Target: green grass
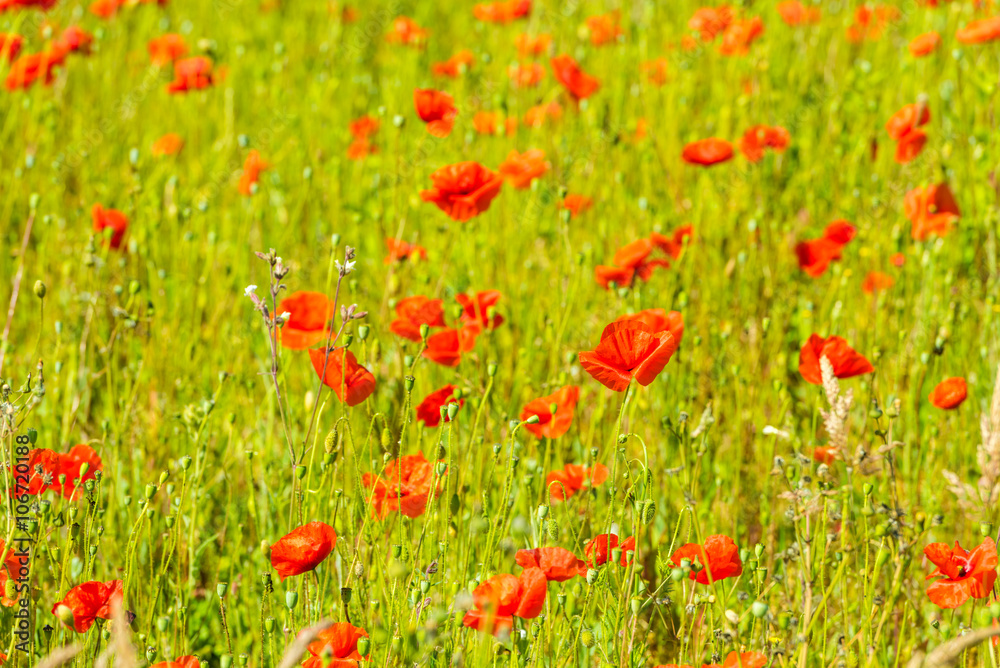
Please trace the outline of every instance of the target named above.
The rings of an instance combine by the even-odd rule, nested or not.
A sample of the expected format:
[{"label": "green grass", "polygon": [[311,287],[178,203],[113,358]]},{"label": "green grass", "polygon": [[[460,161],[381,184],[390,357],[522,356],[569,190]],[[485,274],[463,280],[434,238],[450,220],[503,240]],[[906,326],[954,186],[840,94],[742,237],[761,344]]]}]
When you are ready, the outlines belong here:
[{"label": "green grass", "polygon": [[[6,462],[17,434],[36,428],[39,446],[62,452],[88,442],[103,458],[103,477],[91,495],[74,503],[46,493],[52,509],[39,517],[31,573],[32,654],[3,650],[24,667],[71,641],[85,644],[76,665],[91,665],[110,642],[97,627],[79,638],[49,611],[71,586],[90,580],[125,580],[125,607],[136,614],[127,638],[150,663],[193,653],[211,665],[275,666],[297,631],[323,618],[354,623],[371,634],[370,665],[573,666],[719,663],[735,648],[766,653],[775,666],[896,666],[998,616],[994,597],[944,612],[926,596],[924,545],[937,541],[973,547],[1000,525],[996,503],[958,502],[942,472],[974,485],[979,478],[980,415],[988,414],[1000,357],[997,248],[996,127],[997,45],[959,45],[954,31],[982,13],[959,1],[933,10],[908,2],[880,40],[853,45],[844,38],[854,7],[827,2],[819,26],[789,29],[768,1],[740,11],[761,16],[767,29],[745,57],[724,58],[713,44],[689,53],[679,47],[697,3],[536,2],[532,18],[501,27],[474,21],[471,3],[382,2],[360,5],[358,22],[344,24],[334,2],[288,2],[266,13],[252,0],[175,0],[165,7],[138,5],[105,22],[66,0],[44,16],[34,11],[0,13],[0,31],[22,32],[27,53],[41,50],[40,21],[80,25],[97,35],[91,56],[72,54],[52,86],[0,94],[0,318],[21,276],[3,362]],[[357,269],[344,281],[340,301],[368,312],[366,339],[350,324],[351,349],[378,379],[371,401],[346,410],[326,388],[316,396],[316,376],[304,351],[280,350],[278,373],[285,425],[271,378],[267,332],[243,289],[268,285],[268,266],[253,255],[273,248],[289,268],[287,290],[333,291],[346,245],[357,249]],[[514,623],[527,635],[502,642],[461,626],[470,588],[496,573],[517,573],[514,550],[554,544],[578,553],[612,521],[638,540],[636,565],[550,585],[543,617]],[[594,349],[607,322],[645,307],[681,310],[687,327],[679,351],[653,384],[632,388],[627,404],[582,372],[575,353]],[[395,301],[412,294],[443,298],[482,289],[499,289],[504,325],[483,335],[455,370],[405,358],[421,348],[389,333]],[[805,383],[797,371],[799,346],[813,333],[842,336],[876,365],[876,374],[840,382],[854,392],[847,451],[863,448],[880,461],[820,467],[809,455],[828,440],[819,411],[829,408],[822,389]],[[505,187],[486,214],[457,224],[418,197],[435,168],[467,159],[495,168],[515,149],[543,148],[553,168],[527,191]],[[398,452],[449,460],[446,491],[417,519],[373,521],[360,480]],[[555,53],[569,53],[603,83],[600,91],[577,111],[550,74],[538,89],[511,90],[506,72],[520,32],[552,32]],[[697,236],[680,261],[630,290],[601,290],[592,273],[630,240],[693,223]],[[147,40],[176,30],[228,72],[217,86],[179,97],[165,93],[171,72],[149,67]],[[670,579],[672,550],[711,534],[729,534],[745,552],[743,576],[707,587]],[[684,143],[713,135],[734,140],[760,122],[789,129],[792,146],[753,165],[740,156],[706,171],[680,161]],[[337,549],[316,571],[278,583],[264,547],[311,519],[336,527]],[[902,210],[909,189],[947,180],[964,214],[948,237],[915,243]],[[543,442],[510,425],[527,402],[569,383],[582,387],[576,418],[565,437]],[[792,247],[840,217],[855,223],[859,233],[822,278],[800,272]],[[924,93],[932,116],[924,153],[909,165],[897,165],[884,123]],[[537,515],[549,470],[595,461],[617,471],[612,481]],[[561,121],[501,138],[476,135],[470,123],[474,110],[504,110],[512,117],[550,99],[564,105]],[[450,137],[433,139],[413,111],[413,88],[436,87],[453,94],[461,114]],[[467,403],[450,426],[426,430],[406,410],[447,382],[462,387]],[[91,237],[90,206],[98,202],[130,217],[127,248],[117,253]],[[347,160],[348,122],[366,113],[381,117],[377,154],[357,163]],[[578,31],[587,16],[617,8],[622,11],[623,43],[596,48]],[[408,14],[431,32],[425,51],[384,43],[391,17]],[[968,378],[970,398],[955,412],[935,409],[926,395],[948,375]],[[384,239],[395,235],[428,248],[428,262],[386,266]],[[241,197],[235,183],[250,148],[270,163],[254,197]],[[457,80],[434,79],[429,66],[463,48],[476,52],[477,64]],[[908,39],[931,29],[942,33],[941,49],[924,60],[908,55]],[[556,206],[565,190],[595,198],[595,209],[569,221]],[[662,56],[669,60],[669,82],[658,89],[640,77],[640,62]],[[169,131],[187,141],[178,157],[153,158],[150,144]],[[894,275],[895,286],[873,297],[860,284],[874,269]],[[997,666],[996,651],[984,644],[963,657],[965,666]],[[19,391],[40,360],[44,361],[44,394]],[[289,462],[289,440],[306,468],[300,481]],[[630,141],[639,118],[648,121],[649,138]],[[656,503],[646,522],[632,500]],[[0,624],[10,628],[16,608],[2,609]]]}]

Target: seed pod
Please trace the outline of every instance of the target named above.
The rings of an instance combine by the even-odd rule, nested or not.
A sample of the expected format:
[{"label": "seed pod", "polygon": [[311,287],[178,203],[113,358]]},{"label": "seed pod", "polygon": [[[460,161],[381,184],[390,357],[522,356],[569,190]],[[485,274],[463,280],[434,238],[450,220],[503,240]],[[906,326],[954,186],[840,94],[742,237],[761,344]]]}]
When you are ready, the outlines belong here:
[{"label": "seed pod", "polygon": [[580,641],[583,646],[588,649],[593,647],[596,642],[596,638],[593,632],[589,629],[584,629],[580,636]]},{"label": "seed pod", "polygon": [[549,519],[546,523],[546,533],[549,539],[554,541],[559,539],[559,526],[558,522],[554,519]]},{"label": "seed pod", "polygon": [[286,607],[291,611],[296,607],[298,600],[298,593],[295,591],[287,591],[285,595],[285,599]]},{"label": "seed pod", "polygon": [[641,515],[641,520],[643,524],[649,524],[654,520],[656,509],[656,503],[651,499],[647,499],[643,505]]},{"label": "seed pod", "polygon": [[593,585],[596,581],[600,573],[595,569],[587,569],[586,578],[588,584]]},{"label": "seed pod", "polygon": [[370,651],[370,641],[368,637],[363,637],[358,640],[357,647],[358,654],[362,657],[367,657]]}]

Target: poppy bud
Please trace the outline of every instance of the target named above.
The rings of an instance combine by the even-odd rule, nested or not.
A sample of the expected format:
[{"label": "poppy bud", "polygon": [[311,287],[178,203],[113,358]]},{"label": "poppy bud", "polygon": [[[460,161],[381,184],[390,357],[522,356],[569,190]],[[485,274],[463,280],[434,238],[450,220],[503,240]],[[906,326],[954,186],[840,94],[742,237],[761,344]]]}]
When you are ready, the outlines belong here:
[{"label": "poppy bud", "polygon": [[587,583],[593,585],[596,581],[598,577],[599,573],[596,569],[591,568],[587,570],[586,577]]},{"label": "poppy bud", "polygon": [[492,448],[494,456],[498,456],[500,454],[502,447],[500,444],[494,444],[493,448]]},{"label": "poppy bud", "polygon": [[537,515],[539,519],[544,519],[548,514],[550,508],[546,505],[543,504],[538,507],[537,511]]},{"label": "poppy bud", "polygon": [[671,569],[670,577],[673,582],[679,582],[684,579],[685,575],[683,569],[679,567]]},{"label": "poppy bud", "polygon": [[368,637],[363,637],[358,639],[357,646],[357,651],[361,657],[367,657],[370,651],[370,641]]},{"label": "poppy bud", "polygon": [[148,662],[152,663],[155,659],[157,655],[157,651],[155,647],[149,646],[151,647],[147,647],[145,654]]},{"label": "poppy bud", "polygon": [[303,480],[307,472],[307,467],[303,465],[297,465],[294,470],[295,476],[298,480]]},{"label": "poppy bud", "polygon": [[156,494],[157,488],[156,486],[151,484],[147,484],[145,488],[145,498],[150,501],[155,494]]},{"label": "poppy bud", "polygon": [[227,584],[229,584],[225,582],[221,582],[216,585],[216,591],[217,595],[220,599],[224,599],[227,589]]},{"label": "poppy bud", "polygon": [[492,378],[496,375],[497,371],[497,364],[494,362],[489,362],[487,368],[487,372],[488,376]]},{"label": "poppy bud", "polygon": [[539,420],[539,416],[537,414],[530,416],[525,422],[525,424],[528,424],[533,425],[538,424]]},{"label": "poppy bud", "polygon": [[285,603],[290,612],[292,610],[296,607],[298,600],[298,593],[295,591],[287,591],[285,595]]},{"label": "poppy bud", "polygon": [[866,497],[870,496],[873,493],[874,487],[871,483],[864,483],[863,488],[863,492]]},{"label": "poppy bud", "polygon": [[595,645],[596,641],[595,634],[589,629],[584,629],[580,636],[580,641],[582,645],[586,648],[591,648]]},{"label": "poppy bud", "polygon": [[274,632],[276,623],[274,617],[269,617],[264,620],[264,625],[265,631],[269,634]]},{"label": "poppy bud", "polygon": [[[404,386],[407,392],[412,391],[415,379],[412,375],[407,375],[404,379]],[[412,366],[412,356],[406,356],[411,358],[408,363],[404,362],[406,366]]]},{"label": "poppy bud", "polygon": [[391,548],[391,553],[394,558],[399,559],[402,552],[402,546],[399,544],[394,544]]},{"label": "poppy bud", "polygon": [[435,467],[435,471],[438,477],[443,477],[447,470],[447,464],[444,462],[438,462]]},{"label": "poppy bud", "polygon": [[449,403],[446,410],[448,420],[450,421],[454,420],[460,407],[459,403]]},{"label": "poppy bud", "polygon": [[220,657],[220,668],[231,668],[232,664],[232,655],[228,654],[225,654]]},{"label": "poppy bud", "polygon": [[368,337],[370,331],[370,327],[366,325],[361,325],[358,329],[358,336],[361,341],[366,341]]},{"label": "poppy bud", "polygon": [[32,519],[28,519],[24,524],[24,530],[29,534],[34,534],[37,529],[38,525],[37,521]]},{"label": "poppy bud", "polygon": [[58,619],[65,625],[69,627],[72,627],[74,623],[74,614],[72,608],[62,604],[61,604],[56,607],[55,613]]},{"label": "poppy bud", "polygon": [[763,554],[765,549],[763,545],[759,543],[755,546],[754,550],[756,558],[759,562]]},{"label": "poppy bud", "polygon": [[341,587],[341,599],[345,606],[351,602],[352,596],[352,589],[348,587]]},{"label": "poppy bud", "polygon": [[14,600],[16,596],[16,584],[13,578],[10,578],[6,580],[4,587],[4,597],[9,600]]},{"label": "poppy bud", "polygon": [[[412,355],[408,354],[404,356],[404,367],[411,368],[414,364],[415,360]],[[413,389],[411,383],[407,388],[407,390]],[[408,375],[407,380],[410,379]]]},{"label": "poppy bud", "polygon": [[400,653],[402,649],[402,639],[400,635],[396,635],[392,638],[391,643],[392,651],[395,653]]},{"label": "poppy bud", "polygon": [[567,598],[565,593],[561,592],[557,594],[557,601],[560,607],[564,607],[566,603]]},{"label": "poppy bud", "polygon": [[164,615],[157,618],[156,624],[157,628],[161,633],[166,631],[169,625],[169,617]]},{"label": "poppy bud", "polygon": [[557,540],[559,536],[559,526],[556,520],[550,519],[546,524],[546,533],[550,540]]},{"label": "poppy bud", "polygon": [[331,243],[332,247],[336,247],[339,245],[341,238],[339,234],[335,233],[331,236]]},{"label": "poppy bud", "polygon": [[37,280],[34,285],[34,293],[37,298],[42,299],[46,296],[47,288],[45,284],[41,280]]},{"label": "poppy bud", "polygon": [[179,463],[180,467],[185,471],[189,470],[191,466],[192,462],[192,458],[189,456],[185,456],[179,459]]},{"label": "poppy bud", "polygon": [[401,115],[394,115],[392,122],[395,127],[400,129],[405,126],[406,118]]},{"label": "poppy bud", "polygon": [[980,525],[980,533],[982,537],[988,537],[992,532],[993,528],[993,524],[989,522],[982,522]]}]

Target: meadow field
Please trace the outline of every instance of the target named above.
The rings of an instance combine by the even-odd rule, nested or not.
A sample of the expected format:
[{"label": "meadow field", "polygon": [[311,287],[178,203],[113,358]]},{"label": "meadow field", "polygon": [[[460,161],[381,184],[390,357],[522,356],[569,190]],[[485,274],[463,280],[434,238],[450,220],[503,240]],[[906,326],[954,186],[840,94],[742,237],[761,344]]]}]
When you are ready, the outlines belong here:
[{"label": "meadow field", "polygon": [[407,0],[0,0],[0,438],[3,467],[0,538],[0,664],[21,667],[525,667],[998,667],[1000,483],[1000,177],[997,173],[1000,6],[990,0],[745,0],[709,6],[694,0],[521,0],[430,2]]}]

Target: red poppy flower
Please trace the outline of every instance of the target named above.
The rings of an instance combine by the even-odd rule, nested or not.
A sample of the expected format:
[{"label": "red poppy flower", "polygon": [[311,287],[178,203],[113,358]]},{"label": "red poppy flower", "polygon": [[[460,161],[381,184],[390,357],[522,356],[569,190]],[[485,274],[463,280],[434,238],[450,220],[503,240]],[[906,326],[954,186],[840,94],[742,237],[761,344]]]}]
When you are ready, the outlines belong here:
[{"label": "red poppy flower", "polygon": [[355,406],[365,401],[375,390],[376,382],[372,373],[358,363],[354,354],[343,348],[330,350],[328,358],[324,349],[310,349],[309,354],[314,370],[323,380],[323,384],[333,389],[339,400],[349,406]]},{"label": "red poppy flower", "polygon": [[120,4],[120,0],[95,0],[89,7],[90,12],[99,18],[108,19],[114,16],[119,8]]},{"label": "red poppy flower", "polygon": [[378,118],[371,116],[363,116],[350,122],[348,128],[351,135],[357,140],[368,139],[376,134],[380,126],[380,122]]},{"label": "red poppy flower", "polygon": [[618,41],[624,34],[619,24],[620,14],[617,10],[609,13],[586,18],[586,26],[590,36],[591,43],[595,46],[599,46]]},{"label": "red poppy flower", "polygon": [[504,134],[509,135],[516,132],[518,124],[517,118],[510,118],[504,119],[498,112],[484,111],[480,111],[475,114],[473,118],[473,127],[476,132],[480,134],[491,135]]},{"label": "red poppy flower", "polygon": [[899,10],[891,6],[878,6],[860,5],[855,11],[855,21],[847,30],[847,37],[850,42],[857,43],[865,40],[874,41],[879,40],[889,23],[899,17]]},{"label": "red poppy flower", "polygon": [[664,308],[642,310],[636,313],[620,316],[615,322],[638,322],[645,325],[656,334],[667,331],[672,335],[678,346],[682,339],[684,331],[684,324],[683,315],[677,311],[672,311],[668,313]]},{"label": "red poppy flower", "polygon": [[0,32],[0,61],[5,59],[9,62],[15,61],[23,45],[23,39],[20,35],[9,33],[4,33]]},{"label": "red poppy flower", "polygon": [[504,178],[478,163],[469,161],[446,166],[439,169],[430,176],[434,187],[419,194],[425,202],[431,202],[455,221],[465,222],[486,211],[502,187]]},{"label": "red poppy flower", "polygon": [[935,31],[931,31],[920,35],[910,41],[908,48],[911,54],[915,57],[924,57],[936,51],[940,43],[940,35]]},{"label": "red poppy flower", "polygon": [[460,329],[447,328],[428,337],[423,357],[443,366],[453,367],[459,364],[462,353],[472,350],[481,328],[477,325],[467,324]]},{"label": "red poppy flower", "polygon": [[[68,453],[58,455],[58,467],[54,481],[50,488],[60,492],[65,499],[77,500],[83,496],[83,484],[88,480],[95,479],[97,471],[102,471],[102,461],[100,457],[89,445],[77,444],[72,447]],[[65,484],[60,484],[59,477],[65,475]],[[80,474],[84,465],[88,466],[85,474]]]},{"label": "red poppy flower", "polygon": [[[128,227],[128,220],[123,212],[112,209],[105,209],[97,202],[92,208],[93,231],[104,238],[107,245],[111,248],[116,250],[120,248]],[[112,230],[109,237],[104,230]]]},{"label": "red poppy flower", "polygon": [[[460,407],[464,406],[464,399],[455,399],[454,395],[457,388],[453,385],[447,385],[427,395],[416,409],[417,420],[423,422],[430,428],[438,427],[442,421],[441,408],[455,403]],[[449,418],[445,414],[443,421],[450,422]]]},{"label": "red poppy flower", "polygon": [[425,324],[432,328],[445,327],[443,300],[437,299],[431,299],[424,296],[412,296],[400,300],[396,306],[397,317],[390,325],[390,329],[394,334],[419,343],[422,339],[419,326]]},{"label": "red poppy flower", "polygon": [[337,537],[335,530],[324,522],[314,521],[297,528],[281,538],[271,546],[270,558],[272,567],[277,571],[282,582],[288,577],[312,571],[328,557],[336,545]]},{"label": "red poppy flower", "polygon": [[436,496],[441,493],[440,485],[431,492],[435,477],[434,465],[426,460],[422,452],[390,461],[382,475],[363,474],[362,483],[366,489],[370,489],[373,517],[383,520],[390,512],[397,511],[410,518],[417,517],[425,512],[427,503],[432,494]]},{"label": "red poppy flower", "polygon": [[284,325],[279,331],[280,344],[289,349],[305,349],[320,342],[329,335],[328,327],[333,316],[333,302],[324,294],[318,292],[296,291],[278,303],[277,314],[289,313]]},{"label": "red poppy flower", "polygon": [[683,148],[682,159],[687,163],[705,166],[709,166],[728,161],[733,157],[733,145],[728,141],[717,138],[708,138],[689,143]]},{"label": "red poppy flower", "polygon": [[[5,607],[14,607],[18,604],[20,597],[13,585],[22,577],[22,569],[27,576],[30,562],[30,555],[26,554],[28,548],[21,550],[15,545],[7,546],[4,540],[0,538],[0,555],[7,548],[6,556],[0,570],[0,602]],[[12,584],[11,590],[12,594],[9,598],[7,592],[7,584],[9,580]]]},{"label": "red poppy flower", "polygon": [[994,41],[1000,38],[1000,16],[970,21],[967,25],[956,32],[956,39],[963,44],[979,44]]},{"label": "red poppy flower", "polygon": [[779,152],[784,152],[790,144],[790,134],[785,128],[762,125],[750,127],[739,141],[739,148],[746,158],[752,162],[757,162],[763,158],[765,149],[770,148]]},{"label": "red poppy flower", "polygon": [[894,266],[899,267],[903,267],[905,264],[905,256],[901,253],[895,253],[890,257],[890,261]]},{"label": "red poppy flower", "polygon": [[41,10],[46,11],[54,7],[58,0],[0,0],[0,12],[11,9],[33,7]]},{"label": "red poppy flower", "polygon": [[889,289],[894,285],[895,281],[893,277],[882,272],[872,271],[867,275],[862,284],[862,290],[866,293],[871,294]]},{"label": "red poppy flower", "polygon": [[431,89],[418,89],[414,90],[414,102],[417,113],[421,120],[426,123],[428,132],[433,136],[440,138],[447,137],[452,131],[458,111],[450,94]]},{"label": "red poppy flower", "polygon": [[709,584],[713,582],[740,575],[743,570],[738,548],[733,540],[727,536],[721,535],[713,535],[706,538],[704,546],[692,543],[686,544],[675,551],[671,558],[675,566],[680,566],[682,559],[688,559],[693,564],[700,565],[699,569],[692,568],[689,577],[701,584]]},{"label": "red poppy flower", "polygon": [[574,218],[583,213],[591,209],[594,203],[592,198],[579,194],[568,194],[560,204],[560,207],[569,211]]},{"label": "red poppy flower", "polygon": [[561,501],[573,496],[578,492],[587,488],[595,487],[603,483],[609,476],[609,470],[605,465],[597,463],[594,467],[590,468],[574,464],[568,464],[561,470],[557,470],[549,473],[546,479],[546,485],[550,492],[550,496],[553,501]]},{"label": "red poppy flower", "polygon": [[536,36],[525,34],[520,34],[515,39],[515,45],[519,53],[523,57],[531,57],[543,55],[548,51],[552,41],[551,35],[547,34],[540,34]]},{"label": "red poppy flower", "polygon": [[685,245],[686,240],[693,240],[694,234],[694,229],[692,224],[686,224],[676,229],[669,235],[664,235],[654,232],[649,239],[661,250],[675,260],[680,258]]},{"label": "red poppy flower", "polygon": [[175,61],[187,54],[188,48],[182,36],[174,33],[170,33],[154,39],[150,40],[148,44],[148,50],[152,64],[162,66]]},{"label": "red poppy flower", "polygon": [[525,112],[524,124],[532,128],[542,128],[548,120],[557,121],[562,117],[562,108],[557,102],[553,102],[540,104],[530,108]]},{"label": "red poppy flower", "polygon": [[528,188],[533,180],[542,176],[550,169],[551,165],[545,161],[545,152],[538,149],[532,149],[521,153],[512,149],[507,158],[499,167],[498,171],[510,182],[513,187],[520,189]]},{"label": "red poppy flower", "polygon": [[798,0],[788,0],[778,4],[776,8],[783,21],[789,26],[794,27],[819,23],[821,16],[821,10],[817,7],[806,7]]},{"label": "red poppy flower", "polygon": [[520,18],[528,16],[531,10],[531,0],[500,0],[493,2],[476,4],[473,8],[473,15],[480,21],[492,23],[508,23]]},{"label": "red poppy flower", "polygon": [[814,278],[824,274],[831,261],[839,260],[842,256],[842,249],[856,236],[856,228],[846,220],[837,220],[832,222],[825,228],[823,236],[818,239],[801,242],[795,246],[795,250],[800,268],[810,276]]},{"label": "red poppy flower", "polygon": [[894,157],[895,161],[900,164],[905,164],[911,162],[919,155],[926,143],[927,139],[926,133],[922,130],[917,129],[906,133],[897,143],[896,151]]},{"label": "red poppy flower", "polygon": [[544,79],[546,75],[546,71],[540,63],[530,62],[509,65],[507,72],[513,88],[533,88],[539,85]]},{"label": "red poppy flower", "polygon": [[182,656],[174,660],[155,663],[149,668],[200,668],[201,663],[197,656],[190,655]]},{"label": "red poppy flower", "polygon": [[35,82],[40,80],[44,85],[50,85],[54,79],[54,69],[63,63],[63,56],[52,52],[39,53],[22,55],[11,63],[5,83],[6,88],[11,91],[30,88]]},{"label": "red poppy flower", "polygon": [[837,447],[831,446],[820,446],[813,449],[812,456],[813,460],[819,463],[828,465],[829,466],[833,465],[839,457],[839,451]]},{"label": "red poppy flower", "polygon": [[938,408],[949,410],[954,409],[961,405],[965,400],[967,396],[967,384],[965,379],[960,377],[952,377],[946,379],[937,385],[929,395],[929,399],[932,404]]},{"label": "red poppy flower", "polygon": [[760,652],[745,652],[741,654],[734,651],[729,653],[723,663],[721,668],[764,668],[769,662],[767,656]]},{"label": "red poppy flower", "polygon": [[473,591],[475,608],[467,613],[463,620],[463,625],[483,632],[492,633],[498,636],[512,628],[514,616],[526,619],[536,618],[542,613],[547,592],[547,579],[544,572],[538,568],[527,568],[517,577],[507,574],[496,575],[485,581]]},{"label": "red poppy flower", "polygon": [[736,21],[727,27],[723,34],[723,38],[718,51],[725,56],[739,56],[747,54],[752,43],[764,33],[764,27],[760,17],[754,17],[749,19]]},{"label": "red poppy flower", "polygon": [[576,101],[588,98],[598,91],[600,87],[599,80],[583,71],[579,66],[576,60],[565,54],[551,58],[550,63],[555,77],[571,96]]},{"label": "red poppy flower", "polygon": [[504,318],[496,312],[496,306],[503,295],[497,290],[479,291],[473,295],[463,294],[456,295],[456,299],[463,308],[461,322],[468,324],[477,324],[486,329],[491,330],[499,326],[504,322]]},{"label": "red poppy flower", "polygon": [[94,39],[93,35],[87,32],[78,26],[69,26],[60,35],[53,45],[52,50],[57,57],[61,58],[70,53],[82,51],[88,54]]},{"label": "red poppy flower", "polygon": [[657,86],[662,86],[666,84],[668,80],[668,61],[664,58],[658,58],[640,63],[640,69],[650,83]]},{"label": "red poppy flower", "polygon": [[548,581],[564,582],[580,574],[581,570],[585,568],[585,562],[579,559],[570,551],[560,547],[543,547],[539,548],[518,550],[515,556],[516,563],[525,569],[534,568],[540,569]]},{"label": "red poppy flower", "polygon": [[310,655],[302,664],[302,668],[357,668],[363,659],[358,649],[358,643],[361,638],[368,638],[368,633],[364,630],[354,626],[347,622],[339,622],[333,624],[319,633],[316,640],[310,643],[307,648]]},{"label": "red poppy flower", "polygon": [[531,401],[525,406],[520,415],[520,420],[524,421],[535,415],[539,418],[538,424],[526,424],[525,428],[539,439],[544,438],[554,439],[562,436],[567,432],[574,418],[575,408],[579,398],[579,388],[575,386],[565,386],[553,394]]},{"label": "red poppy flower", "polygon": [[730,6],[721,6],[717,8],[709,7],[700,7],[688,21],[688,28],[693,31],[698,32],[702,41],[707,42],[713,41],[717,35],[721,34],[734,22],[734,12]]},{"label": "red poppy flower", "polygon": [[175,133],[169,133],[162,136],[155,141],[151,148],[152,155],[157,156],[163,156],[174,155],[180,152],[184,145],[184,139]]},{"label": "red poppy flower", "polygon": [[911,235],[914,240],[923,241],[933,236],[944,236],[950,231],[952,224],[960,219],[961,213],[953,194],[946,183],[912,189],[904,197],[904,215],[912,222]]},{"label": "red poppy flower", "polygon": [[121,602],[123,595],[123,582],[119,580],[106,582],[90,581],[74,587],[68,591],[62,600],[54,604],[52,611],[64,624],[71,627],[78,633],[85,633],[94,623],[98,618],[107,620],[111,619],[111,607],[114,600]]},{"label": "red poppy flower", "polygon": [[432,66],[432,73],[437,76],[452,78],[457,78],[461,74],[469,70],[475,61],[475,56],[470,50],[461,50],[446,61],[435,63]]},{"label": "red poppy flower", "polygon": [[649,385],[663,369],[679,344],[669,331],[654,333],[652,329],[640,322],[612,322],[602,332],[600,343],[595,350],[579,353],[579,360],[584,369],[598,381],[613,391],[620,392],[626,390],[633,379],[643,386]]},{"label": "red poppy flower", "polygon": [[799,372],[807,382],[816,385],[822,385],[822,375],[820,363],[820,358],[825,357],[830,361],[836,378],[844,379],[874,372],[874,368],[868,360],[850,347],[844,339],[836,335],[825,339],[816,334],[812,334],[809,339],[801,348],[799,360]]},{"label": "red poppy flower", "polygon": [[635,270],[631,268],[624,268],[602,265],[595,266],[595,279],[598,284],[605,289],[609,289],[612,283],[621,286],[630,286],[635,276]]},{"label": "red poppy flower", "polygon": [[167,92],[174,94],[203,89],[213,85],[215,78],[213,70],[214,65],[211,59],[204,56],[198,56],[179,60],[174,63],[174,80],[168,84]]},{"label": "red poppy flower", "polygon": [[595,568],[609,562],[613,550],[620,547],[621,551],[620,566],[625,567],[632,561],[636,548],[636,537],[629,537],[619,544],[619,537],[614,534],[602,534],[595,537],[588,542],[584,550],[588,566]]},{"label": "red poppy flower", "polygon": [[962,548],[956,540],[954,549],[943,543],[932,543],[924,548],[924,555],[938,568],[926,578],[942,577],[931,585],[926,592],[933,603],[944,609],[957,608],[970,598],[985,599],[990,595],[997,576],[996,570],[998,563],[997,549],[993,539],[987,537],[982,544],[970,552]]},{"label": "red poppy flower", "polygon": [[385,241],[388,253],[384,260],[384,264],[391,264],[395,262],[404,262],[408,260],[426,260],[428,256],[426,249],[421,246],[409,243],[405,241],[393,238],[386,238]]},{"label": "red poppy flower", "polygon": [[391,30],[386,37],[386,42],[414,46],[421,46],[425,41],[428,35],[428,31],[420,26],[411,18],[405,16],[401,16],[396,18],[393,22]]},{"label": "red poppy flower", "polygon": [[929,109],[926,104],[915,104],[906,105],[894,114],[886,124],[886,129],[890,137],[894,140],[898,141],[904,137],[907,133],[911,132],[917,128],[926,124],[930,121],[930,114]]},{"label": "red poppy flower", "polygon": [[253,194],[252,186],[258,183],[260,173],[269,168],[269,164],[263,160],[257,150],[251,150],[247,156],[239,182],[239,192],[245,196],[249,196]]}]

